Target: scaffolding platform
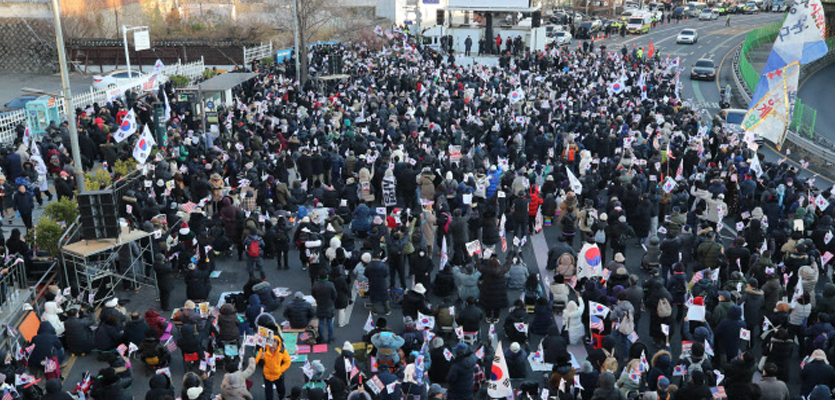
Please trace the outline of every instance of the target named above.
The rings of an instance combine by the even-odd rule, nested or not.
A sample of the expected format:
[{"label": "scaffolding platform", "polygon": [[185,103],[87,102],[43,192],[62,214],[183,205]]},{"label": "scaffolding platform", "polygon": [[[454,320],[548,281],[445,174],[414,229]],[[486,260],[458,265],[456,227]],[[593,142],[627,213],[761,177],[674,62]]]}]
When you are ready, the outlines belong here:
[{"label": "scaffolding platform", "polygon": [[[153,287],[159,295],[155,274],[153,270],[153,233],[133,229],[123,228],[118,239],[106,239],[80,240],[64,245],[61,250],[64,261],[65,274],[78,288],[80,292],[84,292],[84,300],[97,307],[105,300],[112,296],[119,283],[136,288],[143,286]],[[129,251],[129,257],[123,257],[131,260],[131,264],[127,266],[118,264],[120,252]]]}]

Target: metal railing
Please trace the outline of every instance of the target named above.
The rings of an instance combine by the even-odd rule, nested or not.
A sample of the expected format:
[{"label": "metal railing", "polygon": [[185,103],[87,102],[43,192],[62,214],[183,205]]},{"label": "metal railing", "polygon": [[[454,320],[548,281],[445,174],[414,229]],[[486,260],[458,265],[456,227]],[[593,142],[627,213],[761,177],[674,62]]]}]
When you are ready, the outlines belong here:
[{"label": "metal railing", "polygon": [[260,60],[266,58],[274,58],[272,41],[266,44],[262,43],[258,46],[250,47],[243,47],[244,62],[244,66],[248,66],[252,61],[256,60]]},{"label": "metal railing", "polygon": [[8,261],[4,262],[2,269],[7,270],[0,278],[0,314],[4,314],[10,312],[12,308],[16,307],[20,305],[19,296],[21,296],[21,291],[28,288],[27,274],[24,264],[23,258],[11,257]]}]

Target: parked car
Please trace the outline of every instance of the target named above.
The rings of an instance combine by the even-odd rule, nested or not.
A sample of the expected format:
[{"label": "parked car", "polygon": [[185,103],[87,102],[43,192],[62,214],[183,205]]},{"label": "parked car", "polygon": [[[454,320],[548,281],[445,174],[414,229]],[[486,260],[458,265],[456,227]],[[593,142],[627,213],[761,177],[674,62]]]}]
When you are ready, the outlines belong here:
[{"label": "parked car", "polygon": [[704,79],[707,80],[714,80],[716,74],[714,61],[709,59],[698,59],[695,63],[691,69],[690,79],[695,80]]},{"label": "parked car", "polygon": [[132,69],[129,77],[128,69],[118,69],[102,75],[94,75],[92,87],[97,90],[112,88],[136,79],[147,77],[149,75]]},{"label": "parked car", "polygon": [[673,17],[679,19],[684,18],[685,16],[685,12],[686,12],[684,7],[678,7],[673,10]]},{"label": "parked car", "polygon": [[558,47],[567,45],[571,44],[573,38],[570,32],[566,31],[560,31],[555,33],[555,39],[552,43],[552,46]]},{"label": "parked car", "polygon": [[745,4],[744,13],[747,14],[754,14],[759,12],[759,8],[755,2],[748,2]]},{"label": "parked car", "polygon": [[718,19],[718,15],[714,10],[710,9],[706,9],[701,12],[699,16],[699,20],[716,20]]},{"label": "parked car", "polygon": [[676,39],[676,44],[693,44],[697,43],[698,39],[698,32],[694,29],[683,29],[678,35]]}]

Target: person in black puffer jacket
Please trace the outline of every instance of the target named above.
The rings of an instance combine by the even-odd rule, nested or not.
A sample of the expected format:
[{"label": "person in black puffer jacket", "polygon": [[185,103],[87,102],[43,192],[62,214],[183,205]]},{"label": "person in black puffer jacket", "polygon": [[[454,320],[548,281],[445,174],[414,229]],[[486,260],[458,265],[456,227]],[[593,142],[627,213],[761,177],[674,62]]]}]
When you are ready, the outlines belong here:
[{"label": "person in black puffer jacket", "polygon": [[62,384],[61,380],[57,378],[53,378],[46,382],[46,394],[40,400],[76,400],[66,391],[62,391]]},{"label": "person in black puffer jacket", "polygon": [[41,362],[47,358],[56,357],[61,364],[64,359],[64,350],[60,340],[56,334],[55,330],[50,323],[46,321],[42,321],[36,336],[32,338],[32,343],[35,347],[29,357],[30,363],[30,367],[35,367],[39,369],[43,369]]},{"label": "person in black puffer jacket", "polygon": [[254,293],[258,295],[261,304],[265,309],[268,312],[274,311],[276,309],[281,305],[282,298],[277,297],[270,286],[269,282],[264,281],[253,285],[252,289]]},{"label": "person in black puffer jacket", "polygon": [[217,320],[218,332],[217,339],[226,342],[237,340],[240,336],[239,323],[236,311],[233,305],[226,303],[220,309],[219,315]]},{"label": "person in black puffer jacket", "polygon": [[209,298],[209,294],[211,291],[210,272],[208,269],[198,268],[193,264],[189,264],[185,279],[186,279],[186,290],[187,298],[196,302],[200,302]]},{"label": "person in black puffer jacket", "polygon": [[438,297],[452,297],[456,292],[456,286],[451,264],[447,264],[446,266],[442,266],[442,269],[436,274],[435,279],[432,285],[434,295]]},{"label": "person in black puffer jacket", "polygon": [[79,318],[77,309],[69,309],[66,313],[68,317],[64,323],[65,329],[65,337],[68,350],[72,353],[80,356],[90,352],[94,347],[95,342],[92,327],[94,320],[90,318]]},{"label": "person in black puffer jacket", "polygon": [[304,295],[300,292],[296,292],[294,295],[294,299],[285,307],[283,315],[287,320],[289,322],[292,329],[304,329],[307,327],[314,316],[314,312],[311,304],[304,299]]},{"label": "person in black puffer jacket", "polygon": [[448,396],[450,399],[463,400],[473,400],[474,374],[474,370],[477,360],[466,343],[459,343],[453,350],[454,360],[447,375],[446,380],[449,384]]},{"label": "person in black puffer jacket", "polygon": [[176,395],[170,378],[165,374],[155,374],[149,381],[150,390],[145,394],[145,400],[163,400],[169,396],[172,398]]},{"label": "person in black puffer jacket", "polygon": [[98,375],[94,382],[90,392],[90,397],[94,400],[129,400],[132,398],[126,392],[121,383],[121,380],[113,368],[108,367],[99,371]]}]

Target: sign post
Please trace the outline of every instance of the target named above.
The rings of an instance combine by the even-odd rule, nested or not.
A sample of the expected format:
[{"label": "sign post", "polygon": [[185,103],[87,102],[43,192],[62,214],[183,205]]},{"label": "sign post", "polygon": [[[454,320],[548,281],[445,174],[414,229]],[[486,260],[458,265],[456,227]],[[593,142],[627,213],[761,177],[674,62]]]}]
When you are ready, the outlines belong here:
[{"label": "sign post", "polygon": [[132,74],[129,56],[129,49],[127,35],[129,31],[134,31],[134,43],[135,51],[140,51],[150,49],[150,41],[148,27],[144,26],[131,27],[126,25],[122,26],[123,39],[125,50],[126,64],[128,72],[128,78],[132,80]]}]

